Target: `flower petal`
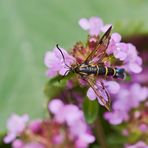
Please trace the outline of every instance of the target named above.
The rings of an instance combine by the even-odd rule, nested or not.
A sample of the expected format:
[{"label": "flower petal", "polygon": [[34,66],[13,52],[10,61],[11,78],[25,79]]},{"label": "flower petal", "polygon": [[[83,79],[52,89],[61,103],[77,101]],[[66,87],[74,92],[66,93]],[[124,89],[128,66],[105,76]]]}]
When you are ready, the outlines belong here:
[{"label": "flower petal", "polygon": [[113,81],[105,81],[104,83],[107,88],[108,89],[110,93],[115,94],[120,90],[120,86],[117,82]]},{"label": "flower petal", "polygon": [[96,99],[96,95],[92,88],[89,88],[87,92],[87,95],[90,100],[95,100]]},{"label": "flower petal", "polygon": [[142,71],[142,67],[135,63],[130,63],[129,66],[130,71],[134,72],[135,73],[140,73]]},{"label": "flower petal", "polygon": [[87,30],[88,30],[90,26],[88,20],[86,18],[82,18],[79,20],[79,24],[82,29]]},{"label": "flower petal", "polygon": [[58,99],[54,99],[49,103],[48,108],[53,114],[54,114],[58,113],[60,110],[64,105],[62,101]]},{"label": "flower petal", "polygon": [[111,38],[117,43],[121,41],[121,35],[118,33],[112,33]]}]

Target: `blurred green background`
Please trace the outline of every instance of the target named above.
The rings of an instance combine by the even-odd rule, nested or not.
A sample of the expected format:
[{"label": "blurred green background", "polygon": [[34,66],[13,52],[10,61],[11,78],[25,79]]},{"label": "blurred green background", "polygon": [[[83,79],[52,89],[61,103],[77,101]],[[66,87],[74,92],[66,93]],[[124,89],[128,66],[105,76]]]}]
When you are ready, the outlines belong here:
[{"label": "blurred green background", "polygon": [[21,114],[28,112],[31,118],[40,118],[45,116],[46,98],[43,92],[44,86],[48,79],[45,75],[46,69],[43,62],[45,52],[52,49],[57,42],[66,49],[71,48],[76,41],[85,40],[87,33],[82,30],[78,25],[78,20],[83,17],[99,16],[103,19],[105,23],[112,23],[114,27],[114,31],[119,31],[122,35],[127,36],[135,34],[144,34],[148,33],[148,21],[147,17],[148,11],[148,0],[74,0],[8,0],[0,0],[0,131],[4,131],[6,119],[14,112]]}]

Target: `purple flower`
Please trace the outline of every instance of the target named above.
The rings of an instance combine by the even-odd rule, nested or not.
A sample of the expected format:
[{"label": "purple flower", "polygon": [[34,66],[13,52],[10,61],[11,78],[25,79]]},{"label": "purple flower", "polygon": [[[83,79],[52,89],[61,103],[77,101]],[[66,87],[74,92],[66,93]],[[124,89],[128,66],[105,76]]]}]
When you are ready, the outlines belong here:
[{"label": "purple flower", "polygon": [[58,114],[63,107],[64,107],[64,103],[60,100],[56,98],[54,100],[49,103],[48,108],[51,112],[51,113],[56,114]]},{"label": "purple flower", "polygon": [[140,73],[142,70],[142,66],[141,68],[142,63],[142,59],[139,57],[135,46],[129,43],[127,44],[128,48],[127,53],[127,57],[124,61],[125,65],[125,68],[130,72],[136,73]]},{"label": "purple flower", "polygon": [[21,148],[45,148],[45,146],[39,143],[35,142],[31,142],[26,144]]},{"label": "purple flower", "polygon": [[114,101],[112,106],[113,110],[112,112],[106,112],[104,115],[105,119],[109,121],[110,123],[115,125],[117,124],[121,124],[123,122],[128,120],[129,118],[129,114],[128,114],[130,110],[139,106],[140,102],[144,101],[148,96],[148,88],[144,87],[141,87],[140,84],[136,83],[135,83],[130,86],[131,87],[122,86],[118,93],[116,95],[116,99]]},{"label": "purple flower", "polygon": [[148,96],[148,88],[146,87],[141,87],[140,84],[136,83],[134,83],[131,87],[131,89],[130,89],[133,99],[135,98],[135,99],[139,100],[139,102],[146,100]]},{"label": "purple flower", "polygon": [[130,145],[129,144],[125,145],[125,148],[148,148],[148,145],[142,141],[137,142],[136,144]]},{"label": "purple flower", "polygon": [[52,142],[55,144],[61,144],[64,140],[65,137],[64,136],[63,132],[60,132],[60,133],[52,137]]},{"label": "purple flower", "polygon": [[120,88],[119,82],[118,84],[116,81],[104,81],[104,84],[107,89],[111,94],[115,94],[119,92]]},{"label": "purple flower", "polygon": [[84,134],[79,136],[77,140],[76,141],[76,145],[75,143],[76,147],[77,148],[87,148],[89,144],[95,141],[95,137],[89,134],[85,134],[87,133]]},{"label": "purple flower", "polygon": [[127,114],[126,116],[125,112],[123,112],[120,110],[116,110],[112,112],[107,112],[104,114],[104,118],[109,121],[110,124],[115,125],[121,124],[125,119],[126,117],[127,119]]},{"label": "purple flower", "polygon": [[88,144],[94,142],[95,138],[94,137],[90,132],[86,123],[84,119],[84,115],[82,111],[75,105],[70,104],[66,105],[60,100],[56,99],[53,99],[49,104],[49,109],[54,115],[54,120],[55,118],[56,122],[63,123],[61,124],[66,123],[68,125],[69,129],[69,134],[72,139],[75,140],[76,146],[77,147],[87,147]]},{"label": "purple flower", "polygon": [[143,133],[148,131],[148,125],[143,123],[139,125],[139,129],[142,133],[143,131]]},{"label": "purple flower", "polygon": [[15,114],[12,114],[8,120],[7,123],[8,134],[4,137],[4,141],[5,143],[9,143],[13,141],[16,137],[17,136],[25,129],[26,125],[27,121],[28,123],[29,118],[30,117],[26,114],[22,116],[19,116]]},{"label": "purple flower", "polygon": [[141,71],[143,72],[137,75],[133,75],[132,78],[133,82],[137,82],[143,84],[147,84],[148,82],[148,78],[147,73],[148,75],[148,69],[146,68],[143,69],[145,70]]},{"label": "purple flower", "polygon": [[83,118],[83,112],[79,110],[77,106],[71,104],[67,105],[64,105],[61,100],[57,99],[52,100],[49,104],[49,110],[56,116],[54,116],[56,121],[60,123],[65,123],[65,122],[70,126],[73,122],[82,118]]},{"label": "purple flower", "polygon": [[119,41],[121,41],[121,37],[120,34],[116,33],[113,33],[111,36],[110,42],[108,47],[107,50],[107,54],[113,54],[115,58],[116,58],[124,62],[123,66],[128,72],[139,73],[142,71],[142,66],[141,68],[142,63],[142,59],[138,56],[138,53],[135,46],[129,43],[124,43]]},{"label": "purple flower", "polygon": [[13,141],[12,146],[14,148],[23,148],[24,146],[24,144],[22,140],[17,139]]},{"label": "purple flower", "polygon": [[113,54],[115,58],[116,58],[124,62],[123,66],[122,67],[126,69],[129,72],[136,73],[140,73],[142,70],[142,66],[141,68],[142,63],[142,59],[138,56],[138,53],[135,46],[129,43],[126,43],[120,42],[121,38],[120,34],[116,33],[113,33],[111,37],[111,39],[107,50],[107,54]]},{"label": "purple flower", "polygon": [[[51,51],[48,51],[45,55],[44,62],[45,64],[48,68],[47,74],[49,77],[53,77],[57,75],[57,74],[64,75],[65,73],[68,69],[68,68],[65,64],[63,60],[63,58],[60,52],[57,48],[56,46],[51,53]],[[62,48],[59,48],[63,51],[62,52],[64,55],[65,60],[66,64],[70,66],[75,60],[73,56],[72,58],[71,54],[70,56],[67,51]]]},{"label": "purple flower", "polygon": [[131,88],[127,88],[125,87],[120,89],[119,93],[117,94],[117,98],[115,102],[113,104],[113,108],[116,109],[120,109],[128,111],[133,108],[138,107],[138,105],[139,105],[141,101],[143,101],[147,98],[148,94],[148,88],[144,87],[141,87],[140,84],[136,83],[133,84],[129,87]]},{"label": "purple flower", "polygon": [[100,32],[102,27],[103,27],[103,21],[98,17],[92,17],[88,19],[84,18],[80,19],[79,21],[79,25],[80,25],[82,29],[86,30],[90,33],[89,34],[93,36],[93,35],[97,35],[95,36],[99,35]]},{"label": "purple flower", "polygon": [[85,122],[83,118],[83,121],[82,119],[78,119],[80,120],[77,120],[71,124],[70,129],[70,135],[72,139],[75,139],[76,143],[76,147],[84,147],[84,148],[88,146],[88,144],[89,144],[95,141],[95,137],[91,134],[88,128],[88,127]]},{"label": "purple flower", "polygon": [[106,54],[110,54],[108,55],[113,54],[117,47],[116,48],[116,44],[120,42],[121,40],[121,35],[118,33],[113,33],[111,36],[111,38],[106,52],[108,53]]},{"label": "purple flower", "polygon": [[28,126],[31,131],[36,134],[40,134],[42,131],[41,126],[42,122],[39,118],[37,121],[37,119],[33,121],[28,125],[30,126]]}]

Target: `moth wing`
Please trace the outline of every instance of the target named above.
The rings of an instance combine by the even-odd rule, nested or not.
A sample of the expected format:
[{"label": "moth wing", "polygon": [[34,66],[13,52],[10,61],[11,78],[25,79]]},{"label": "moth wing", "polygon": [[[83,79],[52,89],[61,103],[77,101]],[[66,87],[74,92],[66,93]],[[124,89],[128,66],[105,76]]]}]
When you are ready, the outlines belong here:
[{"label": "moth wing", "polygon": [[109,28],[104,34],[99,41],[97,46],[96,47],[88,56],[84,62],[85,63],[89,63],[90,62],[95,58],[100,59],[101,60],[104,56],[106,54],[106,50],[109,44],[111,30],[112,28],[112,26],[109,27]]},{"label": "moth wing", "polygon": [[104,86],[103,82],[99,82],[98,80],[97,85],[92,79],[91,80],[88,76],[87,79],[85,79],[90,86],[93,90],[100,101],[100,103],[106,107],[106,109],[110,111],[111,110],[110,105],[110,98],[108,93],[105,87]]}]

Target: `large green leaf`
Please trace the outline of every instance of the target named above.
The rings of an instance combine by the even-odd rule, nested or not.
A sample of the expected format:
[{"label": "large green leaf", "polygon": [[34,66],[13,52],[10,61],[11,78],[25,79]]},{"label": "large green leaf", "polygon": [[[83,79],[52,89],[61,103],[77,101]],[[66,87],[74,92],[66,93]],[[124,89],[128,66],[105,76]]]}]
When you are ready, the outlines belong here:
[{"label": "large green leaf", "polygon": [[69,48],[77,41],[86,38],[86,33],[78,27],[77,21],[82,17],[99,16],[107,23],[114,23],[114,29],[121,32],[122,34],[127,35],[133,33],[148,33],[148,21],[147,17],[148,9],[148,0],[114,0],[110,1],[106,0],[72,0],[74,1],[66,0],[0,0],[0,87],[0,130],[4,129],[6,120],[13,111],[22,114],[28,112],[32,118],[38,117],[43,117],[44,113],[45,103],[43,92],[44,85],[48,79],[45,76],[45,69],[43,63],[44,54],[47,49],[51,50],[56,43],[59,43],[62,47]]}]

